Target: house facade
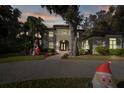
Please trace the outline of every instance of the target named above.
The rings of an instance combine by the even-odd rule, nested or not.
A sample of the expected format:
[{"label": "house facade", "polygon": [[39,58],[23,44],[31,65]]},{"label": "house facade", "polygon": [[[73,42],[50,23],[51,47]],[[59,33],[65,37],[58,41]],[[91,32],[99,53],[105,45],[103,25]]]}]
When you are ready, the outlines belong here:
[{"label": "house facade", "polygon": [[70,47],[69,43],[70,45],[70,33],[69,26],[67,25],[54,25],[53,28],[48,28],[47,31],[47,43],[43,45],[46,45],[47,48],[55,49],[57,52],[66,51],[68,51]]},{"label": "house facade", "polygon": [[82,42],[82,49],[86,50],[90,50],[92,54],[98,54],[97,50],[96,52],[96,47],[101,46],[105,47],[109,49],[119,49],[124,48],[124,40],[123,35],[118,34],[114,35],[116,34],[109,34],[111,35],[108,34],[107,36],[107,34],[103,36],[94,36],[96,35],[83,39]]},{"label": "house facade", "polygon": [[[113,34],[97,35],[89,35],[85,34],[85,31],[80,29],[79,31],[78,29],[77,35],[78,41],[78,45],[79,49],[88,50],[90,50],[92,54],[98,54],[96,50],[96,47],[100,45],[104,46],[111,49],[117,49],[124,48],[123,45],[124,47],[124,39],[122,35],[120,34]],[[46,48],[50,48],[54,49],[58,52],[65,51],[69,51],[71,45],[70,41],[71,37],[70,39],[70,33],[69,26],[67,25],[54,25],[53,28],[51,28],[47,29],[47,33],[45,37],[46,38],[44,42],[44,47]]]}]

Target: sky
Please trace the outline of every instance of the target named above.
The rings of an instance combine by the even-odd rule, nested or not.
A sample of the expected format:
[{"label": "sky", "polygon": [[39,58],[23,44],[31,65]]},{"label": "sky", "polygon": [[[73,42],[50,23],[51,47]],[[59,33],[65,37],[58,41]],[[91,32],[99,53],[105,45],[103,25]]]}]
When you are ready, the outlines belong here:
[{"label": "sky", "polygon": [[[59,24],[65,24],[64,20],[61,18],[61,16],[53,14],[51,15],[45,8],[41,8],[41,6],[39,5],[14,5],[11,7],[17,8],[22,12],[21,17],[19,20],[19,21],[24,22],[26,21],[27,17],[27,16],[31,16],[40,17],[44,19],[44,23],[49,27],[53,27],[51,26]],[[82,15],[87,16],[90,14],[94,14],[99,11],[101,10],[105,10],[107,11],[109,7],[108,5],[81,5],[79,9],[80,10],[80,14],[84,14]]]}]

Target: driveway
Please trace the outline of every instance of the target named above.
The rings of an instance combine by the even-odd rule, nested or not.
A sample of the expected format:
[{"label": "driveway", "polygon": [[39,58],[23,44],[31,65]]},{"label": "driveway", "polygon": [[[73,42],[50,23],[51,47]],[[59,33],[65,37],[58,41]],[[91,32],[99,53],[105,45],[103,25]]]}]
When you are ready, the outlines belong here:
[{"label": "driveway", "polygon": [[[19,81],[29,80],[34,79],[51,78],[55,78],[72,77],[76,78],[79,77],[90,77],[92,78],[95,72],[95,68],[100,64],[104,62],[102,62],[93,60],[89,61],[85,60],[62,60],[60,59],[61,55],[57,55],[49,57],[47,59],[43,60],[28,61],[22,62],[18,62],[6,63],[0,64],[0,83],[5,83]],[[120,62],[113,61],[111,65],[111,67],[113,74],[113,78],[116,79],[124,79],[124,62],[120,61]]]}]

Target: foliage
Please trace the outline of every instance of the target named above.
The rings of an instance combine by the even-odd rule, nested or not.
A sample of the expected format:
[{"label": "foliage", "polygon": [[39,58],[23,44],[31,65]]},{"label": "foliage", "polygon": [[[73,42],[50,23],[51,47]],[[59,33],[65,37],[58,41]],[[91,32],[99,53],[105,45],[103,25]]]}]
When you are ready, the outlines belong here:
[{"label": "foliage", "polygon": [[21,12],[16,8],[14,8],[9,5],[0,5],[0,48],[1,46],[0,51],[0,53],[5,53],[14,52],[18,52],[18,51],[17,47],[18,43],[16,40],[16,35],[18,32],[19,27],[19,23],[18,19],[21,15]]},{"label": "foliage", "polygon": [[16,8],[14,8],[9,5],[0,5],[0,37],[4,38],[7,37],[12,37],[8,39],[10,39],[14,38],[15,39],[13,36],[17,33],[19,24],[18,19],[21,15],[21,12]]},{"label": "foliage", "polygon": [[101,11],[96,12],[96,14],[89,14],[91,15],[87,18],[85,18],[89,21],[84,20],[84,22],[83,26],[87,26],[83,28],[85,29],[85,30],[90,32],[91,33],[101,33],[101,35],[110,34],[114,34],[112,33],[116,34],[120,33],[124,33],[124,17],[123,19],[124,15],[124,7],[123,5],[120,5],[116,6],[110,6],[108,10],[109,11],[103,10],[99,10]]},{"label": "foliage", "polygon": [[124,49],[109,49],[109,54],[112,55],[120,56],[124,56]]},{"label": "foliage", "polygon": [[47,48],[41,48],[41,54],[43,54],[47,56],[54,55],[56,54],[55,49]]},{"label": "foliage", "polygon": [[80,49],[79,53],[80,51],[80,55],[81,55],[85,54],[85,50],[84,49]]},{"label": "foliage", "polygon": [[124,5],[120,5],[116,7],[115,10],[115,15],[113,15],[112,24],[112,30],[115,32],[120,32],[124,33]]},{"label": "foliage", "polygon": [[33,48],[33,46],[30,42],[26,42],[22,44],[22,47],[21,45],[22,50],[27,49]]},{"label": "foliage", "polygon": [[109,49],[105,47],[101,46],[103,45],[98,45],[100,46],[96,47],[96,50],[99,54],[104,55],[108,55],[109,53]]}]

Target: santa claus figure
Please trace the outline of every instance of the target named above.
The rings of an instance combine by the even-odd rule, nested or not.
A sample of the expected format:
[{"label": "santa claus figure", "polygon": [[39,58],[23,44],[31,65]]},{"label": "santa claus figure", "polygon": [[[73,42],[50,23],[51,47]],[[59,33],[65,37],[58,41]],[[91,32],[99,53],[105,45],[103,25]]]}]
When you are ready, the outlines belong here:
[{"label": "santa claus figure", "polygon": [[39,55],[40,55],[40,49],[37,45],[36,50],[36,54]]},{"label": "santa claus figure", "polygon": [[113,84],[112,77],[112,72],[110,68],[109,69],[110,65],[111,62],[107,62],[107,63],[102,64],[96,68],[96,72],[94,76],[92,81],[93,87],[94,88],[112,88],[116,86]]}]

